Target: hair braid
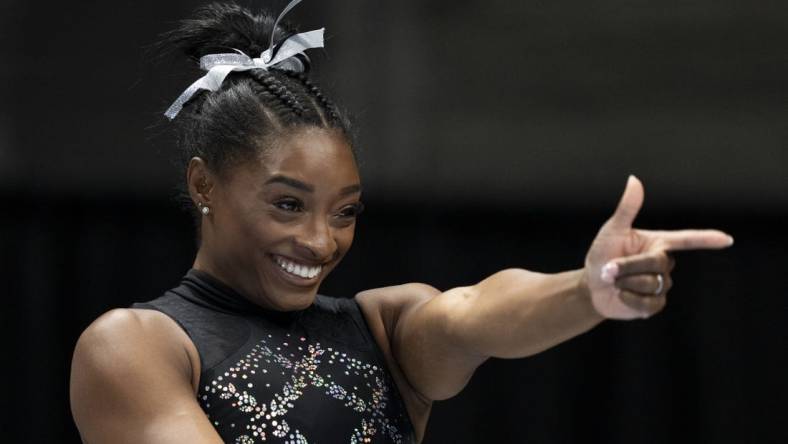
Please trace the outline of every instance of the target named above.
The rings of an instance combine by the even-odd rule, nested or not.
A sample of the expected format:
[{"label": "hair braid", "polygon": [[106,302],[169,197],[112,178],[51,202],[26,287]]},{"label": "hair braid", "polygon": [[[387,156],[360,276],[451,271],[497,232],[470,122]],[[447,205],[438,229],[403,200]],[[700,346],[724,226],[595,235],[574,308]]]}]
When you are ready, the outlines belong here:
[{"label": "hair braid", "polygon": [[269,93],[277,99],[294,114],[299,117],[303,116],[306,112],[305,108],[298,100],[295,94],[290,91],[285,84],[275,77],[271,72],[261,69],[249,70],[249,76],[251,77]]},{"label": "hair braid", "polygon": [[319,87],[312,82],[304,73],[288,71],[285,73],[290,77],[298,80],[305,88],[320,104],[326,114],[328,114],[329,120],[334,124],[342,124],[342,119],[335,105],[326,97],[323,94]]}]

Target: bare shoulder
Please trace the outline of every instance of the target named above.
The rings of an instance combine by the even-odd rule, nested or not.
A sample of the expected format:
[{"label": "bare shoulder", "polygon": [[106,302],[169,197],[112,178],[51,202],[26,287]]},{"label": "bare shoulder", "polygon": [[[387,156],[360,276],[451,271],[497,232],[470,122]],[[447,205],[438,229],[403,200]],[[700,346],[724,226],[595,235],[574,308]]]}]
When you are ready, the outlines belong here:
[{"label": "bare shoulder", "polygon": [[96,340],[107,337],[114,339],[123,339],[127,337],[132,342],[148,333],[157,335],[166,334],[170,329],[167,315],[155,310],[126,308],[115,308],[104,313],[94,320],[81,334],[79,342]]},{"label": "bare shoulder", "polygon": [[378,345],[383,352],[389,369],[402,396],[414,427],[419,443],[423,437],[432,404],[432,401],[416,390],[405,374],[393,351],[393,340],[398,321],[404,314],[440,293],[437,289],[429,285],[421,283],[408,283],[400,285],[371,289],[360,292],[355,297]]},{"label": "bare shoulder", "polygon": [[358,293],[355,298],[382,348],[388,353],[391,349],[392,342],[395,336],[398,323],[409,312],[441,293],[437,288],[427,284],[415,282],[366,290]]},{"label": "bare shoulder", "polygon": [[451,398],[461,391],[467,384],[476,369],[487,357],[472,353],[456,341],[457,320],[463,317],[463,301],[468,300],[475,292],[474,287],[456,287],[443,292],[424,284],[413,283],[361,292],[357,297],[373,331],[384,344],[413,395],[425,402]]},{"label": "bare shoulder", "polygon": [[70,398],[72,414],[84,441],[93,443],[108,442],[176,442],[172,431],[185,427],[185,423],[203,424],[198,428],[204,436],[211,436],[212,431],[194,396],[192,387],[193,359],[183,340],[187,336],[172,319],[153,309],[112,309],[101,315],[84,330],[77,341],[73,354],[70,379]]},{"label": "bare shoulder", "polygon": [[[361,291],[355,297],[362,309],[379,312],[386,318],[396,317],[396,316],[418,304],[428,300],[440,293],[441,291],[430,285],[423,283],[414,282],[397,285],[377,288]],[[387,319],[387,321],[396,321],[396,319]]]},{"label": "bare shoulder", "polygon": [[[188,340],[186,333],[168,316],[155,310],[122,308],[117,308],[104,313],[95,320],[83,331],[78,340],[74,352],[74,359],[77,364],[97,364],[101,370],[112,372],[128,362],[147,363],[151,357],[157,356],[156,362],[151,363],[156,366],[168,364],[178,367],[190,380],[191,376],[191,362],[184,339]],[[165,362],[161,362],[162,357]]]},{"label": "bare shoulder", "polygon": [[199,358],[193,344],[184,331],[170,317],[156,310],[123,308],[116,308],[106,312],[93,321],[81,334],[75,347],[72,362],[72,384],[84,382],[80,379],[81,373],[100,373],[106,382],[112,382],[116,379],[129,382],[145,376],[146,369],[160,370],[164,368],[177,374],[191,385],[195,371],[199,374]]}]

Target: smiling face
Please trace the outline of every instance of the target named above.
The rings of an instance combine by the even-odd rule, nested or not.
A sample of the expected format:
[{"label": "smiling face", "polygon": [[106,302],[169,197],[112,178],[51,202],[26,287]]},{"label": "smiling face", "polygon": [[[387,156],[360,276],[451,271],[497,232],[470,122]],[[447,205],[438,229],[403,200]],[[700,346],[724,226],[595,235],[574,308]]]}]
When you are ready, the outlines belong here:
[{"label": "smiling face", "polygon": [[208,173],[201,161],[193,159],[189,167],[189,185],[192,197],[210,208],[210,213],[202,219],[202,241],[194,267],[212,274],[258,305],[266,308],[284,311],[304,309],[312,303],[322,281],[344,256],[352,244],[357,216],[361,209],[360,196],[360,180],[356,163],[347,140],[338,132],[316,128],[305,128],[280,140],[253,162],[247,162],[235,167],[221,180]]}]

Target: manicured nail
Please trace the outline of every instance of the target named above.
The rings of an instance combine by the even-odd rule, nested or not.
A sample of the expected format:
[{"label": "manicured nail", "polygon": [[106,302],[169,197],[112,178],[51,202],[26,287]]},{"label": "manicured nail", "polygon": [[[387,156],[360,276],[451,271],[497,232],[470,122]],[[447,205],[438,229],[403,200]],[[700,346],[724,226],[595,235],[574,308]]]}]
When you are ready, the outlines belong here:
[{"label": "manicured nail", "polygon": [[609,283],[613,283],[618,275],[619,269],[618,265],[614,262],[609,262],[602,267],[600,277],[603,282]]},{"label": "manicured nail", "polygon": [[734,239],[733,237],[729,235],[728,238],[729,238],[729,242],[728,246],[732,246],[734,243]]}]

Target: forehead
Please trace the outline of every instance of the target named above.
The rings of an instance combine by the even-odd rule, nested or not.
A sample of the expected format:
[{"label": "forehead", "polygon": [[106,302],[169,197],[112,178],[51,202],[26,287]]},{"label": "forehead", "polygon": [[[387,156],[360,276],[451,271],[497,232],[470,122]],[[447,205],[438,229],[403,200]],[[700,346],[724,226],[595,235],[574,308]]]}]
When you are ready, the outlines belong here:
[{"label": "forehead", "polygon": [[345,137],[340,132],[315,128],[307,128],[280,138],[261,157],[262,173],[267,176],[282,174],[290,176],[306,182],[316,182],[323,181],[341,182],[342,186],[359,181],[357,166],[351,149]]}]

